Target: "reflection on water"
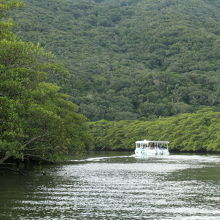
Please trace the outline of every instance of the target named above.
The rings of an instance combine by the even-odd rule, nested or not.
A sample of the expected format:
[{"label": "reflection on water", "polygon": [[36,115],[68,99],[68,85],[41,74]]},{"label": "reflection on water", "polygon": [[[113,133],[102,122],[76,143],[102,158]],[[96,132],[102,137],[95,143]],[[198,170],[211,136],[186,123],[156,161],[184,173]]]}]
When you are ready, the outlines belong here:
[{"label": "reflection on water", "polygon": [[0,219],[164,219],[199,219],[220,219],[220,174],[219,170],[220,166],[220,156],[178,155],[141,159],[128,155],[120,155],[96,156],[83,159],[73,159],[66,165],[52,166],[42,168],[46,175],[43,174],[42,170],[37,169],[26,176],[4,175],[0,180]]}]

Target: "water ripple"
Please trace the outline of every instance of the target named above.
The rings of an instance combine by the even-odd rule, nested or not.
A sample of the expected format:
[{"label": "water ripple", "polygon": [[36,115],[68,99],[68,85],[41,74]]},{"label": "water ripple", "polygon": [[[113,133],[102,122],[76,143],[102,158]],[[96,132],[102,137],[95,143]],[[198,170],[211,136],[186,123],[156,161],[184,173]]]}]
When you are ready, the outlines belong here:
[{"label": "water ripple", "polygon": [[[172,155],[168,157],[150,158],[143,160],[138,159],[131,156],[95,157],[82,160],[72,160],[69,165],[58,166],[52,167],[47,171],[48,175],[42,177],[38,172],[32,178],[25,181],[20,180],[25,188],[24,192],[11,204],[12,208],[7,210],[9,216],[15,216],[19,219],[160,219],[187,220],[220,219],[219,200],[220,202],[220,176],[219,172],[220,164],[220,156],[215,156]],[[0,217],[6,217],[4,209],[0,209],[1,212]],[[10,199],[5,196],[6,203],[10,204]],[[3,196],[4,192],[0,191]]]}]

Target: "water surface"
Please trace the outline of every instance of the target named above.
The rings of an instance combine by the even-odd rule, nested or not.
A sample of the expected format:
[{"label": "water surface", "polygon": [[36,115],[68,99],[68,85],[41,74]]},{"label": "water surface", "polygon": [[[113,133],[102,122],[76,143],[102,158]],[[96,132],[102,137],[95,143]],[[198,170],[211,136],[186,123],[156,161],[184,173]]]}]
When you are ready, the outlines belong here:
[{"label": "water surface", "polygon": [[163,220],[170,219],[198,220],[207,219],[220,220],[220,156],[216,155],[209,156],[205,155],[172,155],[164,157],[158,157],[143,159],[138,159],[127,153],[113,154],[104,155],[91,155],[83,158],[73,159],[67,164],[42,167],[38,167],[24,176],[20,176],[12,174],[6,174],[0,177],[0,219],[115,219],[159,219]]}]

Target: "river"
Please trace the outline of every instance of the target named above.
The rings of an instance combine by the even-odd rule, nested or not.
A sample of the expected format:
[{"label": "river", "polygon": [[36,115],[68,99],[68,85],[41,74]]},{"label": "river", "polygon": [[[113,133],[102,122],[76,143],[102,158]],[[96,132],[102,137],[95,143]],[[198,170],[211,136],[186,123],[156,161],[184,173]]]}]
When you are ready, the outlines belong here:
[{"label": "river", "polygon": [[127,153],[107,153],[101,154],[87,155],[81,158],[74,158],[66,164],[39,167],[35,167],[32,171],[23,176],[9,173],[0,176],[0,219],[108,219],[148,219],[197,220],[215,220],[220,219],[220,155],[172,155],[164,157],[158,157],[143,159],[138,159]]}]

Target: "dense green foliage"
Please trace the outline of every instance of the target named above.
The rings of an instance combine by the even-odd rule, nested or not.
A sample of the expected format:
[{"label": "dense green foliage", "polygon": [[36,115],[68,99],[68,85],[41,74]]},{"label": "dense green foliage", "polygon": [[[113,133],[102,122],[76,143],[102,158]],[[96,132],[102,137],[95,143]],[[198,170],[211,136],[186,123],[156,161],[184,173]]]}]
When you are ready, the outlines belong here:
[{"label": "dense green foliage", "polygon": [[90,130],[91,134],[94,138],[94,142],[93,149],[98,150],[135,150],[135,141],[147,139],[150,140],[166,140],[170,141],[170,151],[183,152],[220,152],[220,112],[214,112],[209,109],[204,109],[194,113],[187,113],[167,118],[160,118],[154,121],[126,121],[126,120],[115,122],[111,122],[103,120],[95,122],[90,122]]},{"label": "dense green foliage", "polygon": [[68,67],[71,73],[71,78],[67,79],[54,76],[50,76],[50,80],[64,86],[64,90],[70,94],[72,98],[80,107],[81,112],[93,120],[151,119],[160,116],[169,116],[187,112],[193,112],[205,106],[212,106],[218,111],[220,108],[220,3],[216,0],[109,0],[25,0],[27,6],[18,10],[13,15],[18,25],[17,34],[24,39],[39,43],[57,55]]},{"label": "dense green foliage", "polygon": [[60,159],[66,153],[72,151],[85,149],[87,139],[85,130],[86,128],[85,122],[86,118],[77,112],[77,106],[70,101],[68,96],[60,92],[60,87],[55,84],[46,82],[48,74],[52,75],[67,74],[62,72],[63,68],[54,62],[53,55],[44,51],[44,49],[31,43],[27,43],[20,40],[12,33],[12,29],[13,23],[5,18],[7,11],[14,7],[20,6],[20,3],[12,0],[5,1],[0,0],[0,94],[0,164],[5,161],[3,159],[11,156],[22,159],[28,155],[34,155],[45,159],[56,160]]},{"label": "dense green foliage", "polygon": [[[26,7],[16,10],[12,15],[18,24],[16,31],[19,38],[11,32],[14,25],[13,20],[7,20],[5,16],[12,9],[22,5],[18,2],[13,0],[0,0],[0,165],[2,156],[12,156],[23,159],[25,155],[36,155],[42,158],[54,160],[60,159],[65,153],[88,148],[99,150],[126,150],[133,149],[135,140],[148,139],[167,140],[171,142],[170,149],[177,151],[220,151],[220,112],[220,78],[220,4],[213,0],[107,0],[26,0]],[[89,123],[90,135],[87,134],[86,118],[79,111],[93,120],[105,119],[117,121],[99,121]],[[56,54],[57,58],[43,49],[40,45]],[[69,73],[59,62],[64,62],[69,69]],[[92,144],[88,141],[88,136],[93,136],[94,140]],[[32,41],[37,44],[21,41],[20,37],[27,41]],[[213,110],[207,110],[204,106],[211,106]],[[70,96],[61,93],[61,89]],[[162,116],[173,116],[166,119]],[[130,121],[126,119],[140,119]],[[79,108],[72,101],[78,104]]]}]

